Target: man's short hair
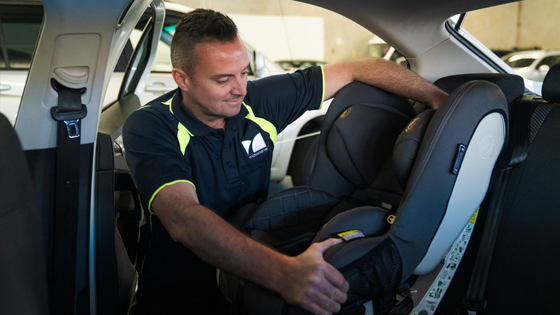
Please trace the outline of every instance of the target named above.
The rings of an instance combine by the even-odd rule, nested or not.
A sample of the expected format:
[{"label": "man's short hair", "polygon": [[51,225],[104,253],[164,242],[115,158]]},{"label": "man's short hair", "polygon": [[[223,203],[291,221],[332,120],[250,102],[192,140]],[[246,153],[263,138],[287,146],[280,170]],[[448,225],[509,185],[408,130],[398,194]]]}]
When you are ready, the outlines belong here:
[{"label": "man's short hair", "polygon": [[171,45],[171,61],[174,68],[180,68],[189,75],[193,72],[197,57],[195,49],[196,44],[207,42],[233,42],[238,36],[237,26],[227,15],[208,9],[196,9],[183,15],[177,25],[173,37]]}]

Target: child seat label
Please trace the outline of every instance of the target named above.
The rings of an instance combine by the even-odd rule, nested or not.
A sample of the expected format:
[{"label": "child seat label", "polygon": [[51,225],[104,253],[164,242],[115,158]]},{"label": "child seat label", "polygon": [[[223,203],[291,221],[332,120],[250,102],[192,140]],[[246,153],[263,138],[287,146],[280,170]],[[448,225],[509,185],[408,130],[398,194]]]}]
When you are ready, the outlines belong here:
[{"label": "child seat label", "polygon": [[366,236],[361,231],[357,230],[349,230],[349,231],[338,233],[337,235],[345,241],[348,242],[353,239],[358,238],[362,238]]}]

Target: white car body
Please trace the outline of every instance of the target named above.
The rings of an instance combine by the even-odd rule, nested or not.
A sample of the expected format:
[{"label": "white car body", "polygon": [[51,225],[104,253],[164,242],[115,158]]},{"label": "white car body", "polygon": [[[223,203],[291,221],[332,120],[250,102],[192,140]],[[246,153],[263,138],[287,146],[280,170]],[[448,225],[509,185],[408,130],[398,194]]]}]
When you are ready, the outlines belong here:
[{"label": "white car body", "polygon": [[560,51],[552,50],[528,50],[526,51],[518,51],[503,56],[500,58],[518,74],[523,77],[526,87],[538,94],[541,94],[542,83],[549,69],[555,64],[560,62]]}]

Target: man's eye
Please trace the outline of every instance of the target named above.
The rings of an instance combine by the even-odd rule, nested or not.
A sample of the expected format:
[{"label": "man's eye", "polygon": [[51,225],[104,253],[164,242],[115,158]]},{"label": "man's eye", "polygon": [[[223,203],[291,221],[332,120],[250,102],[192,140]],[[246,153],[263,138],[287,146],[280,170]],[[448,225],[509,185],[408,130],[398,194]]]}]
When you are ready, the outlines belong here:
[{"label": "man's eye", "polygon": [[218,80],[217,83],[220,84],[226,84],[228,81],[227,77],[226,79],[222,80]]}]

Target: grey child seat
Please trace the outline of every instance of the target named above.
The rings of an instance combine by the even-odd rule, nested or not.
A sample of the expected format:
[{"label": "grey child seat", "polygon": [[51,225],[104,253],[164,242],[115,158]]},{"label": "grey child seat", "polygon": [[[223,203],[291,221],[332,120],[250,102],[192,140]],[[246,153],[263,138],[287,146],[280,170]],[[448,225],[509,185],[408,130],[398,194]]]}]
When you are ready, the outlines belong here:
[{"label": "grey child seat", "polygon": [[[317,161],[308,187],[301,187],[281,192],[264,203],[245,221],[244,230],[255,236],[272,234],[283,247],[307,232],[314,236],[312,242],[318,242],[349,230],[360,230],[366,236],[333,246],[323,257],[341,272],[350,284],[345,310],[371,299],[377,312],[382,296],[393,291],[413,274],[424,274],[435,268],[475,211],[485,195],[494,165],[505,141],[507,126],[507,103],[501,90],[490,82],[474,81],[462,85],[453,92],[439,110],[421,114],[405,127],[409,120],[403,110],[394,110],[404,103],[401,99],[375,88],[355,83],[344,88],[331,104],[321,136]],[[331,219],[329,213],[339,197],[353,193],[361,179],[366,187],[379,176],[392,152],[396,153],[392,168],[399,182],[406,186],[391,226],[385,222],[390,214],[387,209],[371,206],[362,206],[337,214]],[[222,271],[219,278],[220,289],[227,298],[248,314],[306,314],[303,310],[285,303],[279,295]],[[342,128],[343,114],[349,107],[358,108],[366,102],[359,97],[375,95],[374,106],[392,112],[390,123],[376,131],[364,129],[365,135],[352,133],[352,128]],[[366,169],[359,163],[365,159],[351,155],[364,153],[351,148],[365,147],[373,145],[372,154],[376,159],[366,158],[371,166]],[[357,127],[368,124],[365,114],[357,115],[359,123],[344,122]],[[348,148],[344,155],[334,149],[343,145]],[[389,143],[389,149],[381,150],[375,146],[388,147],[381,139]],[[405,125],[396,126],[401,114]],[[375,121],[376,116],[369,116],[369,121]],[[323,226],[324,218],[330,219]]]}]

